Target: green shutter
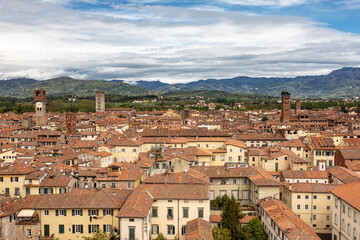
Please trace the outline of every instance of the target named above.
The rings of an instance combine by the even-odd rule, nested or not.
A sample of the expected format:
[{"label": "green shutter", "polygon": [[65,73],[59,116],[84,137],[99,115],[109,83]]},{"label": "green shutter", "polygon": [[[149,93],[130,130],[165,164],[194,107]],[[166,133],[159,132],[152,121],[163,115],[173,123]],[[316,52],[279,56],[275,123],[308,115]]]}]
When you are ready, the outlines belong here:
[{"label": "green shutter", "polygon": [[56,210],[56,216],[60,215],[59,214],[58,210]]},{"label": "green shutter", "polygon": [[113,209],[111,209],[111,216],[113,216]]},{"label": "green shutter", "polygon": [[106,214],[106,210],[104,208],[103,210],[103,216],[107,215]]},{"label": "green shutter", "polygon": [[75,216],[75,210],[72,210],[72,216]]},{"label": "green shutter", "polygon": [[72,225],[72,233],[75,233],[75,225]]},{"label": "green shutter", "polygon": [[83,210],[80,210],[80,216],[83,216]]},{"label": "green shutter", "polygon": [[64,210],[64,216],[66,216],[66,214],[67,210]]},{"label": "green shutter", "polygon": [[103,228],[103,232],[106,233],[106,225],[104,223]]},{"label": "green shutter", "polygon": [[96,210],[96,216],[99,216],[99,210]]},{"label": "green shutter", "polygon": [[64,225],[59,225],[59,232],[60,234],[64,233]]},{"label": "green shutter", "polygon": [[88,233],[91,233],[91,225],[88,225]]},{"label": "green shutter", "polygon": [[81,231],[82,234],[83,232],[83,225],[80,225]]},{"label": "green shutter", "polygon": [[91,210],[88,210],[88,215],[91,216]]}]

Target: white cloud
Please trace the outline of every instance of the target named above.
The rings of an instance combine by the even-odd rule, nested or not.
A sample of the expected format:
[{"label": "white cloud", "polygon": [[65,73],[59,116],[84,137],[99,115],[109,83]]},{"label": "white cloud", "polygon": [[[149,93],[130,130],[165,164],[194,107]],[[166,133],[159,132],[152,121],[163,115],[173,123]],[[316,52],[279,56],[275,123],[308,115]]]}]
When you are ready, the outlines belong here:
[{"label": "white cloud", "polygon": [[27,77],[42,79],[67,75],[79,78],[94,79],[123,79],[128,81],[145,80],[160,80],[168,82],[183,82],[201,79],[233,77],[241,75],[262,76],[291,76],[323,73],[344,66],[360,66],[360,36],[336,31],[303,18],[289,17],[254,16],[237,12],[225,12],[218,9],[195,8],[191,9],[165,6],[135,5],[116,5],[114,10],[88,11],[73,10],[60,7],[51,0],[45,3],[34,0],[1,1],[2,7],[0,17],[0,66],[0,78]]},{"label": "white cloud", "polygon": [[254,6],[268,6],[285,7],[297,5],[300,5],[309,2],[309,0],[222,0],[222,2],[224,2],[237,5]]}]

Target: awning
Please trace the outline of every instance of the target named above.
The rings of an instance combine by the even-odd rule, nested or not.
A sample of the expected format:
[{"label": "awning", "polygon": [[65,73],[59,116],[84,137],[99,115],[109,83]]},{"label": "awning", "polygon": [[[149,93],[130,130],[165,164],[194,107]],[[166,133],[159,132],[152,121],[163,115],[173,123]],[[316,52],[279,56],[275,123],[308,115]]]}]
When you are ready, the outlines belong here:
[{"label": "awning", "polygon": [[32,217],[34,214],[35,210],[29,209],[25,209],[21,210],[18,214],[17,217]]}]

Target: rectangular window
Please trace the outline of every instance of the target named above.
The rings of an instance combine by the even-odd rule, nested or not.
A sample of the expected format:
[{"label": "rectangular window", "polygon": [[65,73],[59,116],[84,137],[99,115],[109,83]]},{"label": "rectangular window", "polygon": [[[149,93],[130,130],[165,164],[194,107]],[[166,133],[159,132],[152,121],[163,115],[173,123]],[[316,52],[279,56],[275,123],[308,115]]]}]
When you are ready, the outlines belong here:
[{"label": "rectangular window", "polygon": [[309,195],[305,195],[305,199],[309,199]]},{"label": "rectangular window", "polygon": [[300,205],[298,203],[297,208],[298,209],[300,209]]},{"label": "rectangular window", "polygon": [[26,195],[29,195],[30,193],[30,188],[26,188]]},{"label": "rectangular window", "polygon": [[215,199],[215,195],[213,190],[211,191],[210,192],[210,200],[214,200]]},{"label": "rectangular window", "polygon": [[314,194],[313,199],[317,199],[317,195],[315,195]]},{"label": "rectangular window", "polygon": [[73,233],[83,233],[83,225],[73,225]]},{"label": "rectangular window", "polygon": [[167,208],[167,218],[169,219],[173,219],[173,208]]},{"label": "rectangular window", "polygon": [[112,225],[110,224],[104,224],[103,227],[103,231],[107,233],[110,233],[112,230]]},{"label": "rectangular window", "polygon": [[297,195],[297,199],[301,199],[301,196],[299,195]]},{"label": "rectangular window", "polygon": [[44,210],[44,214],[45,216],[49,216],[49,210]]},{"label": "rectangular window", "polygon": [[198,208],[198,218],[204,218],[204,208]]},{"label": "rectangular window", "polygon": [[159,234],[159,226],[155,224],[153,224],[152,227],[152,234]]},{"label": "rectangular window", "polygon": [[313,220],[317,220],[317,215],[313,215]]},{"label": "rectangular window", "polygon": [[56,216],[66,216],[66,210],[60,209],[62,210],[56,210]]},{"label": "rectangular window", "polygon": [[330,221],[330,215],[327,215],[326,218],[327,221]]},{"label": "rectangular window", "polygon": [[71,215],[76,216],[82,216],[82,210],[78,209],[72,210],[73,212],[72,211],[73,214]]},{"label": "rectangular window", "polygon": [[316,204],[315,206],[314,204],[313,209],[316,210],[317,208]]},{"label": "rectangular window", "polygon": [[127,188],[130,189],[132,188],[132,182],[128,181],[127,184]]},{"label": "rectangular window", "polygon": [[354,222],[357,222],[357,212],[354,211]]},{"label": "rectangular window", "polygon": [[232,190],[231,192],[235,199],[238,199],[238,190]]},{"label": "rectangular window", "polygon": [[99,229],[99,225],[89,225],[89,233],[93,233],[98,231]]},{"label": "rectangular window", "polygon": [[170,235],[174,235],[175,233],[175,226],[171,225],[168,225],[167,228],[167,233]]},{"label": "rectangular window", "polygon": [[152,217],[158,217],[158,208],[153,207],[152,210]]},{"label": "rectangular window", "polygon": [[59,234],[63,234],[64,232],[64,225],[59,225]]},{"label": "rectangular window", "polygon": [[0,182],[3,182],[3,177],[0,177]]},{"label": "rectangular window", "polygon": [[104,209],[103,211],[103,215],[106,216],[112,216],[113,214],[113,210],[111,209]]},{"label": "rectangular window", "polygon": [[185,225],[183,225],[182,228],[182,235],[186,235],[187,226]]},{"label": "rectangular window", "polygon": [[32,236],[31,233],[31,229],[26,229],[26,235],[27,237],[31,237]]},{"label": "rectangular window", "polygon": [[307,210],[308,209],[308,205],[305,205],[305,209]]},{"label": "rectangular window", "polygon": [[98,216],[99,215],[99,211],[96,209],[90,209],[92,210],[88,210],[88,215],[91,216]]},{"label": "rectangular window", "polygon": [[330,210],[330,206],[327,206],[327,210]]},{"label": "rectangular window", "polygon": [[189,216],[189,208],[188,207],[184,207],[183,210],[183,218],[188,218]]}]

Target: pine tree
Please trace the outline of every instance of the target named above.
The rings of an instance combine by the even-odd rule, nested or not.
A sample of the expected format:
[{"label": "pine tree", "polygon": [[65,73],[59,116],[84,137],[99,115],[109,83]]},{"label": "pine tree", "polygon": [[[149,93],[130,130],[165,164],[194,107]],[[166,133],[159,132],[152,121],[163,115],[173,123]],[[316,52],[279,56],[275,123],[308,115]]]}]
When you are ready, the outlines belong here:
[{"label": "pine tree", "polygon": [[236,200],[232,195],[231,199],[227,199],[224,204],[223,210],[221,216],[222,220],[221,221],[221,226],[229,230],[231,234],[232,239],[237,239],[237,233],[241,232],[241,226],[239,220],[243,218],[244,216],[240,211],[239,203]]}]

